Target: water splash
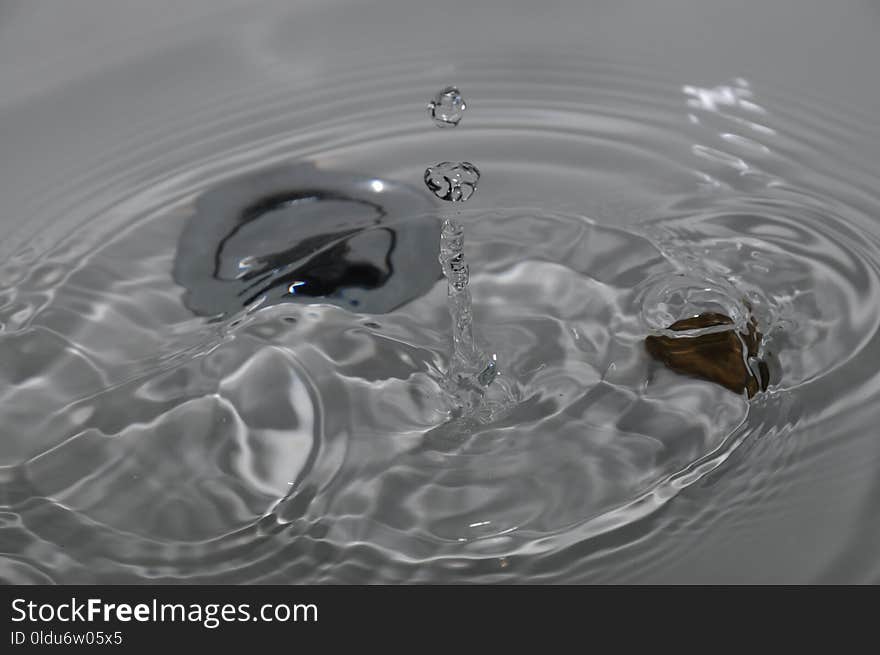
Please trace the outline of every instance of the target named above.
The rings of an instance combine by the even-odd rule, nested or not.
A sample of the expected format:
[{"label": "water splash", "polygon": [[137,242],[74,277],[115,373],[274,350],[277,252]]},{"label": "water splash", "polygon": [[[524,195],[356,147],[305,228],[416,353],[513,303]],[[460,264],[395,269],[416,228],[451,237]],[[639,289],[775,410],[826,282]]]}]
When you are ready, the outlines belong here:
[{"label": "water splash", "polygon": [[[779,577],[820,580],[877,576],[877,440],[880,340],[880,256],[875,168],[858,165],[856,141],[872,123],[842,122],[805,108],[784,122],[769,108],[764,120],[784,133],[760,163],[788,180],[788,187],[700,193],[690,186],[695,166],[723,177],[724,170],[690,154],[694,142],[720,147],[737,127],[709,110],[696,110],[705,130],[694,128],[658,94],[660,72],[632,77],[581,61],[554,60],[555,82],[529,90],[496,81],[523,78],[522,61],[470,59],[496,118],[511,129],[469,132],[467,148],[493,153],[492,175],[513,181],[527,168],[530,192],[544,207],[512,208],[506,185],[483,189],[492,212],[453,215],[464,226],[477,332],[499,347],[500,372],[485,395],[512,378],[529,393],[493,426],[469,422],[479,434],[440,454],[418,437],[438,423],[436,363],[449,361],[446,306],[436,297],[441,220],[419,238],[419,261],[436,273],[429,289],[380,319],[319,302],[265,305],[215,337],[218,324],[193,318],[167,270],[192,198],[220,182],[256,171],[272,160],[330,160],[373,175],[412,168],[409,156],[438,135],[425,116],[424,132],[405,130],[412,79],[427,67],[403,57],[409,78],[376,66],[373,88],[387,115],[365,135],[360,76],[314,78],[320,89],[266,87],[216,124],[228,138],[203,142],[204,113],[160,130],[155,149],[131,146],[112,159],[98,149],[74,158],[44,157],[39,212],[15,205],[36,237],[29,253],[3,258],[0,297],[2,380],[4,545],[0,579],[67,583],[129,581],[277,583],[636,581],[756,575],[753,561]],[[658,213],[673,234],[710,263],[758,284],[772,302],[789,303],[797,323],[785,332],[782,386],[749,403],[719,386],[659,370],[654,384],[646,385],[635,283],[674,267],[619,219]],[[695,566],[678,553],[698,550],[706,563],[755,544],[746,567]],[[228,241],[222,268],[234,277],[243,256],[277,250],[238,249],[246,228]],[[805,538],[834,534],[791,564],[791,532]],[[290,139],[250,140],[290,120]],[[313,138],[330,117],[337,137],[318,148]],[[835,530],[812,530],[817,511],[835,523]],[[138,185],[107,184],[107,170]],[[576,215],[553,214],[560,203],[579,207]],[[179,157],[167,139],[192,147]],[[412,284],[408,271],[395,266],[395,276]],[[525,72],[538,80],[545,62]],[[755,166],[757,157],[728,147]],[[818,139],[822,127],[841,140]]]},{"label": "water splash", "polygon": [[498,373],[496,354],[483,351],[477,344],[474,332],[471,294],[469,288],[469,269],[463,253],[464,234],[462,225],[451,219],[445,219],[442,227],[439,260],[447,283],[448,305],[452,320],[453,340],[453,350],[445,387],[455,398],[463,413],[469,413],[477,409],[487,387],[494,381]]},{"label": "water splash", "polygon": [[443,128],[452,127],[456,127],[461,120],[467,107],[459,90],[455,86],[450,86],[443,89],[436,94],[427,105],[427,109],[436,126]]},{"label": "water splash", "polygon": [[[449,370],[441,384],[453,400],[452,422],[440,427],[441,432],[450,427],[454,433],[469,432],[468,427],[473,420],[485,422],[499,416],[499,411],[510,405],[511,392],[506,384],[496,384],[494,390],[502,395],[494,400],[485,398],[499,374],[497,355],[481,348],[475,335],[471,294],[469,288],[469,269],[464,254],[464,227],[453,218],[445,218],[442,226],[438,259],[447,282],[448,308],[452,323],[452,351]],[[449,202],[465,202],[475,193],[481,173],[473,163],[444,161],[426,169],[424,175],[425,186],[439,199]],[[428,105],[433,121],[440,127],[455,127],[460,120],[466,107],[458,88],[448,87],[438,93]],[[464,418],[464,423],[455,420]]]}]

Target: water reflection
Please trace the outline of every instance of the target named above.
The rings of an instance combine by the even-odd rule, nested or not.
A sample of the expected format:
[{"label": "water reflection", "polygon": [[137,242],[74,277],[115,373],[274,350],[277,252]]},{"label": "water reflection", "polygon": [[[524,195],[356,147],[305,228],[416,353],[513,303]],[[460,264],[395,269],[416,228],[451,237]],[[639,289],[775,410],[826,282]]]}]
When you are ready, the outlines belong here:
[{"label": "water reflection", "polygon": [[258,302],[262,305],[301,301],[329,303],[365,313],[385,313],[427,292],[441,275],[434,253],[440,230],[438,221],[430,215],[430,205],[419,193],[403,185],[374,178],[319,170],[310,164],[298,164],[237,178],[209,190],[198,198],[195,209],[180,238],[174,264],[174,280],[187,289],[183,302],[197,315],[230,315]]}]

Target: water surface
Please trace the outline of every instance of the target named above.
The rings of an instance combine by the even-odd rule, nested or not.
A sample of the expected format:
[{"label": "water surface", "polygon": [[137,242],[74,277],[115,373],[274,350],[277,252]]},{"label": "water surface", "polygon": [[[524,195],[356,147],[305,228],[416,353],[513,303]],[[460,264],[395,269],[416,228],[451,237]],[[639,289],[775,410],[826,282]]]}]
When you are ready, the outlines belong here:
[{"label": "water surface", "polygon": [[[424,102],[436,88],[430,53],[330,69],[305,85],[266,80],[185,114],[173,108],[105,143],[16,193],[33,199],[21,221],[4,233],[0,271],[0,497],[0,576],[10,582],[256,582],[828,580],[876,581],[878,420],[880,337],[880,199],[876,167],[858,156],[879,132],[869,116],[735,75],[702,80],[552,49],[516,60],[478,50],[458,53],[453,82],[468,95],[467,115],[457,130],[436,130],[424,116]],[[497,357],[510,402],[476,421],[446,430],[452,409],[443,388],[453,335],[437,256],[443,209],[421,185],[426,165],[445,160],[479,162],[480,189],[461,211],[475,323]],[[644,351],[644,338],[688,310],[678,291],[696,288],[733,318],[754,315],[775,358],[770,388],[752,399],[657,366]],[[270,191],[292,191],[231,234],[217,210]]]}]

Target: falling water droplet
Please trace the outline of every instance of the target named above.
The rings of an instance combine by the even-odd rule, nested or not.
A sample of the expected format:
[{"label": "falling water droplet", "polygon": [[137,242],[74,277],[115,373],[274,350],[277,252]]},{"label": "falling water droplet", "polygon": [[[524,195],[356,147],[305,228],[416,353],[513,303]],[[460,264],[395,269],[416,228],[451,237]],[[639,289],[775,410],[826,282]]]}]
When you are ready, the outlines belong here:
[{"label": "falling water droplet", "polygon": [[455,86],[449,86],[438,92],[428,103],[427,108],[435,124],[441,128],[457,126],[462,118],[463,114],[466,109],[466,105],[460,92]]},{"label": "falling water droplet", "polygon": [[463,202],[468,200],[476,190],[480,177],[480,171],[475,165],[469,162],[447,162],[439,163],[426,169],[424,175],[424,181],[429,190],[439,199],[452,202]]}]

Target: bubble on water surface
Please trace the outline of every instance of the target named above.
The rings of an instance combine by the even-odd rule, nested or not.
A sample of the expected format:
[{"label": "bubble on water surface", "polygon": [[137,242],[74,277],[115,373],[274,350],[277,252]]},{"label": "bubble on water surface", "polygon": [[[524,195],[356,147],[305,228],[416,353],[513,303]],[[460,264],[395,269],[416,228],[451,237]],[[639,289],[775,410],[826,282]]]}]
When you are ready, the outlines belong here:
[{"label": "bubble on water surface", "polygon": [[434,194],[439,199],[452,202],[463,202],[468,200],[476,190],[480,177],[480,171],[475,165],[469,162],[447,162],[439,163],[425,170],[424,179],[426,185]]},{"label": "bubble on water surface", "polygon": [[427,108],[435,124],[439,127],[444,128],[457,126],[461,120],[466,109],[466,105],[460,92],[455,86],[449,86],[438,92],[428,103]]}]

